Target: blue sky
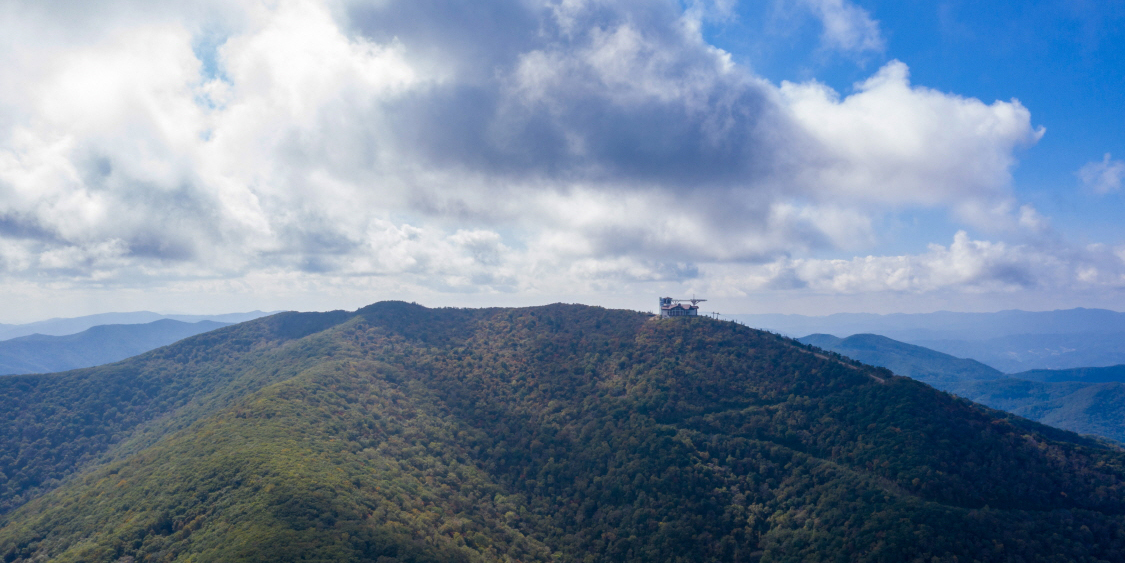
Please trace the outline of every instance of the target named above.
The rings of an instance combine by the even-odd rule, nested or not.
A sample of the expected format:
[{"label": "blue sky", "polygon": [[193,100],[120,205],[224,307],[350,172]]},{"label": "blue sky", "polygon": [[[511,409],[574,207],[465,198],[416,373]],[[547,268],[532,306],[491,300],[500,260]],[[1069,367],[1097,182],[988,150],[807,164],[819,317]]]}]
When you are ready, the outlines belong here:
[{"label": "blue sky", "polygon": [[[710,19],[704,33],[710,42],[731,52],[735,58],[774,82],[818,79],[844,94],[887,60],[897,59],[909,64],[913,81],[930,88],[987,101],[1017,98],[1032,111],[1033,124],[1045,127],[1048,133],[1036,145],[1019,154],[1020,163],[1014,170],[1014,190],[1072,236],[1093,241],[1122,242],[1125,234],[1117,223],[1125,214],[1125,202],[1119,194],[1106,196],[1086,189],[1076,172],[1089,162],[1101,160],[1107,152],[1116,159],[1125,158],[1125,42],[1125,1],[1104,2],[1059,0],[1034,2],[895,2],[855,1],[877,22],[885,48],[846,54],[823,47],[824,26],[810,13],[804,13],[769,2],[740,2],[728,16]],[[938,217],[917,217],[927,230],[945,228]],[[933,233],[915,234],[920,241]]]},{"label": "blue sky", "polygon": [[51,0],[0,3],[0,185],[0,290],[8,301],[0,322],[138,309],[191,313],[252,310],[352,308],[386,298],[440,305],[520,305],[566,301],[649,310],[656,295],[707,295],[716,309],[727,313],[1047,309],[1083,306],[1125,310],[1125,238],[1118,223],[1123,215],[1125,2],[874,2],[859,0],[324,0],[232,1]]}]

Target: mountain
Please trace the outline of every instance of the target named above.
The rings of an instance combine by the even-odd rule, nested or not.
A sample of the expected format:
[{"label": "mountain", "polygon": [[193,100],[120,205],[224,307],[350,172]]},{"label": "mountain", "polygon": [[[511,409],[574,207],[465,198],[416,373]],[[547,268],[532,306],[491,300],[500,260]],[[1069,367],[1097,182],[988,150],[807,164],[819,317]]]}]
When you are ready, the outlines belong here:
[{"label": "mountain", "polygon": [[1081,368],[1062,370],[1034,370],[1012,374],[1012,378],[1043,382],[1086,382],[1095,383],[1118,382],[1125,383],[1125,365],[1115,365],[1115,366],[1091,368]]},{"label": "mountain", "polygon": [[1125,364],[1125,314],[1108,310],[1080,309],[1032,312],[1014,310],[991,313],[966,313],[940,312],[920,314],[837,314],[819,317],[796,315],[729,315],[732,320],[794,337],[812,334],[831,334],[845,336],[860,334],[875,334],[964,358],[971,358],[1006,373],[1011,373],[1037,369],[1064,369]]},{"label": "mountain", "polygon": [[842,313],[824,316],[765,314],[728,315],[733,319],[754,327],[762,328],[792,336],[820,333],[846,336],[863,333],[880,334],[896,340],[908,342],[944,340],[978,341],[1018,335],[1047,335],[1108,333],[1125,334],[1125,313],[1101,309],[1077,309],[1036,312],[1013,310],[985,313],[941,312],[909,314],[890,314]]},{"label": "mountain", "polygon": [[1102,436],[1125,444],[1125,427],[1121,424],[1125,417],[1125,383],[1090,383],[1068,382],[1047,383],[1028,381],[1013,378],[993,384],[975,383],[964,385],[958,394],[974,401],[1049,425],[1083,434]]},{"label": "mountain", "polygon": [[0,375],[55,372],[99,365],[118,361],[191,336],[219,328],[230,324],[211,321],[187,323],[169,319],[164,319],[145,324],[106,325],[96,326],[77,334],[61,336],[30,335],[0,342]]},{"label": "mountain", "polygon": [[979,403],[1056,427],[1084,434],[1093,434],[1125,443],[1125,427],[1120,422],[1125,419],[1125,384],[1118,379],[1125,376],[1125,366],[1068,370],[1040,370],[1008,376],[975,360],[959,358],[919,346],[900,342],[878,335],[863,334],[841,339],[830,335],[814,334],[798,340],[873,365],[887,368],[899,375],[910,377]]},{"label": "mountain", "polygon": [[1125,450],[989,409],[915,381],[771,334],[708,318],[654,319],[646,314],[572,305],[514,309],[433,309],[387,301],[353,312],[285,313],[208,332],[112,365],[57,374],[0,378],[0,556],[6,561],[365,561],[376,563],[443,561],[1121,561],[1125,556]]},{"label": "mountain", "polygon": [[800,342],[835,352],[871,365],[886,367],[896,374],[913,378],[945,390],[950,386],[967,381],[979,381],[998,380],[1007,377],[1001,372],[976,360],[959,358],[922,347],[901,342],[883,336],[871,334],[858,334],[843,338],[822,334],[814,334],[800,338]]},{"label": "mountain", "polygon": [[187,323],[194,323],[202,321],[210,321],[231,324],[259,318],[271,314],[258,311],[243,313],[233,313],[213,315],[184,315],[174,314],[166,315],[145,311],[122,313],[105,313],[72,318],[57,318],[25,324],[0,324],[0,341],[36,334],[52,336],[61,336],[79,333],[96,326],[106,325],[145,324],[164,319],[169,319]]},{"label": "mountain", "polygon": [[1043,369],[1062,370],[1095,366],[1101,367],[1125,364],[1125,332],[1088,332],[1067,334],[1032,334],[1012,335],[978,341],[952,340],[917,340],[912,343],[960,357],[971,357],[1007,373],[1011,373]]}]

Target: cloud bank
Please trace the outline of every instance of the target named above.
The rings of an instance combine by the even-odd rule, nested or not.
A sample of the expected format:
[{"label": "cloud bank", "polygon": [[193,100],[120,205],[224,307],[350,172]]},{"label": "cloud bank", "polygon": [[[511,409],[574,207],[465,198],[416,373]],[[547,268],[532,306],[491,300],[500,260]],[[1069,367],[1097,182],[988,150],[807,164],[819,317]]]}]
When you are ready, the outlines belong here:
[{"label": "cloud bank", "polygon": [[767,289],[807,289],[823,293],[848,293],[897,292],[917,294],[951,289],[964,292],[976,293],[1066,289],[1077,290],[1100,287],[1117,288],[1125,286],[1125,247],[1114,248],[1096,243],[1083,248],[1041,246],[976,240],[960,230],[949,245],[931,244],[927,252],[918,255],[858,257],[846,260],[784,259],[757,268],[752,273],[723,276],[721,284],[728,284],[749,292]]},{"label": "cloud bank", "polygon": [[[892,60],[845,95],[816,82],[770,84],[703,40],[697,15],[676,2],[629,0],[366,1],[292,0],[182,4],[108,0],[101,2],[4,3],[0,31],[0,104],[0,273],[4,279],[106,287],[168,285],[256,279],[381,280],[406,292],[528,292],[546,295],[646,282],[731,284],[749,291],[796,284],[822,291],[921,291],[952,285],[974,288],[1042,283],[1115,283],[1121,255],[1109,250],[1082,252],[970,240],[962,232],[948,248],[934,246],[924,255],[829,261],[799,258],[810,252],[857,252],[881,241],[876,222],[887,213],[916,209],[942,211],[971,227],[992,233],[1031,232],[1035,211],[1014,201],[1009,183],[1017,152],[1041,138],[1027,109],[1015,100],[988,103],[911,84],[906,64]],[[809,2],[825,23],[825,42],[856,52],[883,49],[878,26],[865,11],[839,0]]]}]

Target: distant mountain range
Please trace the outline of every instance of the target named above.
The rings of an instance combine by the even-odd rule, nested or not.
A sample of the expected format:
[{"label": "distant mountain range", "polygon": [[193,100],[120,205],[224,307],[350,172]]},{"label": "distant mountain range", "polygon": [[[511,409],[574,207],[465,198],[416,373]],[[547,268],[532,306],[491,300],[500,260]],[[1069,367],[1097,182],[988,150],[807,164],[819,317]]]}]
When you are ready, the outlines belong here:
[{"label": "distant mountain range", "polygon": [[842,313],[824,316],[811,316],[784,314],[754,314],[729,316],[752,327],[766,329],[787,335],[800,336],[816,333],[842,335],[846,336],[863,333],[880,334],[899,341],[934,340],[965,340],[978,341],[1014,335],[1035,334],[1125,333],[1125,313],[1101,309],[1076,309],[1036,312],[1013,310],[985,313],[940,312],[912,314],[890,314]]},{"label": "distant mountain range", "polygon": [[212,315],[189,315],[171,314],[167,315],[146,311],[120,313],[106,313],[70,318],[57,318],[25,324],[0,324],[0,341],[35,334],[58,336],[75,334],[96,326],[108,325],[145,324],[164,319],[169,319],[189,323],[195,323],[201,321],[211,321],[232,324],[267,316],[274,313],[258,311]]},{"label": "distant mountain range", "polygon": [[1032,370],[1015,374],[1011,377],[1034,381],[1047,382],[1081,382],[1094,383],[1117,382],[1125,383],[1125,365],[1115,365],[1115,366],[1091,368],[1082,368],[1062,370]]},{"label": "distant mountain range", "polygon": [[793,337],[819,333],[845,337],[856,334],[879,334],[898,341],[914,344],[964,358],[971,358],[1008,374],[1035,369],[1064,369],[1125,364],[1125,314],[1108,310],[1079,308],[1067,310],[1032,312],[1014,310],[991,313],[968,313],[940,312],[921,314],[837,314],[819,317],[796,315],[761,314],[757,315],[732,315],[728,317],[753,327],[765,329]]},{"label": "distant mountain range", "polygon": [[1067,369],[1094,366],[1100,367],[1125,364],[1125,333],[1115,332],[1088,332],[1082,333],[1031,334],[1011,335],[978,341],[954,340],[917,340],[912,343],[956,356],[976,359],[1006,373],[1014,373],[1037,369]]},{"label": "distant mountain range", "polygon": [[37,334],[0,341],[0,375],[57,372],[111,363],[205,332],[232,324],[207,320],[189,323],[170,319],[163,319],[144,324],[124,324],[95,326],[79,333],[62,336],[52,336]]},{"label": "distant mountain range", "polygon": [[1066,370],[1036,370],[1008,375],[972,359],[964,359],[874,334],[859,334],[843,338],[822,334],[813,334],[798,340],[873,365],[885,367],[897,374],[910,377],[979,403],[1060,428],[1086,434],[1095,434],[1125,443],[1125,365],[1100,368],[1085,368]]},{"label": "distant mountain range", "polygon": [[843,338],[825,334],[813,334],[798,339],[801,343],[809,344],[844,355],[865,363],[888,368],[894,373],[916,379],[946,390],[948,386],[966,381],[993,381],[1007,378],[1005,374],[976,360],[959,358],[919,346],[897,341],[884,336],[872,334],[858,334]]}]

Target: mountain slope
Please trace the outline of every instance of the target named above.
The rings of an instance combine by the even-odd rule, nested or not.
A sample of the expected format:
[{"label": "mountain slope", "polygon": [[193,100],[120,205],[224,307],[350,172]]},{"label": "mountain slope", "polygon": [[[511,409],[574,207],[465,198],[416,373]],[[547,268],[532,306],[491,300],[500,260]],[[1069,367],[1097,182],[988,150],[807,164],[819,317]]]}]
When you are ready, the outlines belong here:
[{"label": "mountain slope", "polygon": [[728,317],[754,327],[760,327],[792,336],[819,334],[849,335],[876,334],[963,358],[971,358],[1006,373],[1011,373],[1034,369],[1064,369],[1125,364],[1125,313],[1096,309],[1080,309],[1034,312],[1013,310],[990,313],[963,313],[945,312],[885,315],[844,313],[818,317],[795,315],[732,315]]},{"label": "mountain slope", "polygon": [[1125,332],[1088,332],[1068,334],[1034,334],[1012,335],[977,341],[955,340],[911,340],[915,344],[960,357],[969,357],[1008,373],[1042,369],[1063,370],[1094,366],[1108,366],[1125,364]]},{"label": "mountain slope", "polygon": [[973,360],[958,358],[919,346],[903,343],[878,335],[854,335],[843,339],[828,335],[816,334],[801,338],[801,342],[832,351],[869,364],[888,368],[897,374],[907,376],[990,407],[1013,413],[1052,426],[1084,434],[1093,434],[1125,443],[1125,429],[1120,422],[1125,419],[1125,385],[1111,379],[1120,376],[1121,370],[1114,368],[1094,368],[1060,371],[1045,370],[1007,376],[992,368]]},{"label": "mountain slope", "polygon": [[959,394],[974,401],[1046,424],[1084,434],[1098,435],[1125,443],[1125,428],[1121,425],[1125,417],[1125,383],[1100,383],[1058,382],[1054,383],[1032,382],[1013,378],[994,383],[970,383],[963,386]]},{"label": "mountain slope", "polygon": [[1030,381],[1049,382],[1082,382],[1095,383],[1118,382],[1125,383],[1125,365],[1116,365],[1107,367],[1079,368],[1064,370],[1033,370],[1011,374],[1011,377]]},{"label": "mountain slope", "polygon": [[873,333],[883,335],[896,340],[914,343],[937,340],[979,341],[1011,336],[1036,335],[1056,336],[1091,333],[1125,334],[1125,313],[1101,309],[1074,309],[1036,312],[1013,310],[985,313],[969,313],[942,311],[930,313],[894,314],[841,313],[824,316],[816,316],[769,314],[746,314],[729,316],[751,326],[764,328],[795,336],[815,333],[845,335]]},{"label": "mountain slope", "polygon": [[888,368],[896,374],[914,378],[944,390],[949,386],[966,381],[982,381],[1002,379],[1006,376],[996,369],[971,359],[959,358],[922,347],[901,342],[880,335],[868,334],[858,334],[843,338],[822,334],[813,334],[797,339],[801,342],[836,352],[865,363]]},{"label": "mountain slope", "polygon": [[[305,365],[309,352],[303,348],[320,344],[315,340],[295,342],[348,317],[344,312],[317,314],[283,314],[198,335],[117,364],[38,376],[17,375],[0,378],[0,514],[55,486],[75,472],[114,453],[109,450],[115,446],[122,456],[153,442],[168,433],[278,379],[293,377]],[[259,363],[269,364],[268,370],[255,367]]]},{"label": "mountain slope", "polygon": [[219,328],[228,324],[211,321],[188,323],[167,319],[144,324],[102,325],[96,326],[79,333],[65,336],[50,336],[38,334],[0,341],[0,375],[57,372],[111,363],[175,342],[184,338]]},{"label": "mountain slope", "polygon": [[[19,378],[39,394],[23,403],[24,423],[0,422],[4,433],[19,433],[31,419],[41,424],[23,453],[76,441],[55,429],[87,411],[49,411],[77,383],[91,386],[137,374],[151,400],[122,402],[121,413],[148,407],[133,425],[102,423],[113,434],[73,477],[6,514],[0,528],[0,555],[7,561],[46,559],[61,561],[175,560],[212,561],[951,561],[1112,561],[1125,556],[1125,452],[977,406],[901,377],[743,326],[706,319],[657,320],[632,312],[563,305],[524,309],[433,310],[402,303],[380,303],[351,314],[274,317],[208,333],[104,369]],[[12,471],[10,456],[0,456],[0,471]]]}]

